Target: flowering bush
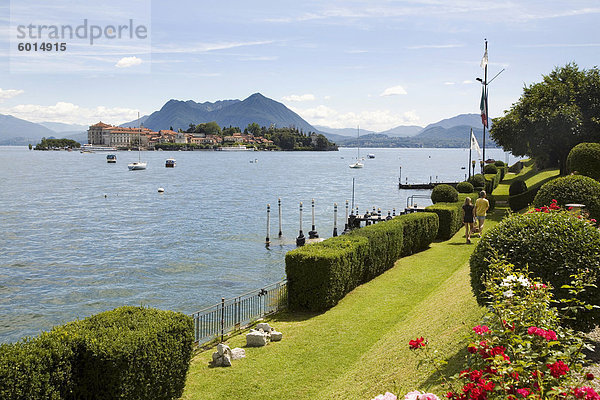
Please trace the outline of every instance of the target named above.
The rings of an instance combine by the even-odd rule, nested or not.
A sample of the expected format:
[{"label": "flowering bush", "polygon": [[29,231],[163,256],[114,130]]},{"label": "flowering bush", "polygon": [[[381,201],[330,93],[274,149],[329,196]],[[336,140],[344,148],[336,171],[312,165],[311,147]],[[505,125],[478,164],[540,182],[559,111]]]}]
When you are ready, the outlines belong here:
[{"label": "flowering bush", "polygon": [[[481,323],[473,328],[471,341],[468,347],[468,359],[464,369],[454,377],[441,376],[450,389],[446,394],[446,398],[459,400],[468,399],[478,400],[491,399],[585,399],[600,400],[600,396],[591,388],[582,384],[595,378],[592,374],[583,374],[583,379],[576,377],[581,376],[585,357],[582,352],[583,348],[588,348],[582,337],[569,328],[560,327],[558,310],[552,304],[551,286],[529,277],[527,270],[518,270],[511,264],[504,262],[494,262],[490,267],[490,273],[485,283],[486,291],[490,300],[488,310]],[[413,344],[428,343],[424,338],[410,341],[409,347],[417,354],[423,355],[439,372],[439,362],[428,358],[428,347]],[[572,287],[576,288],[582,284],[576,276]]]}]

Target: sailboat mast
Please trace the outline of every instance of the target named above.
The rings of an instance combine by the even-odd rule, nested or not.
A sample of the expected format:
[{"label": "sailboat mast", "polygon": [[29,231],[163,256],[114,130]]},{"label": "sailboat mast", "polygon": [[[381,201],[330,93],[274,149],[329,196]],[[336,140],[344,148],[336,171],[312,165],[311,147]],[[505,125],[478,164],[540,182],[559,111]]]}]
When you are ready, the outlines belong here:
[{"label": "sailboat mast", "polygon": [[357,125],[357,163],[360,159],[359,152],[360,148],[359,133],[359,125]]}]

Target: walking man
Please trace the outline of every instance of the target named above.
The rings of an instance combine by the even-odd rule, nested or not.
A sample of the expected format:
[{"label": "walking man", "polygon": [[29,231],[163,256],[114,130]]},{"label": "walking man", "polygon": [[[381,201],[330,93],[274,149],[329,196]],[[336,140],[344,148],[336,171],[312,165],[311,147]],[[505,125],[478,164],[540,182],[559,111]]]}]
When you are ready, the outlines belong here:
[{"label": "walking man", "polygon": [[475,214],[477,221],[477,227],[474,231],[478,232],[480,238],[483,231],[483,228],[487,212],[489,208],[489,202],[486,198],[486,193],[483,189],[479,194],[479,198],[475,201]]}]

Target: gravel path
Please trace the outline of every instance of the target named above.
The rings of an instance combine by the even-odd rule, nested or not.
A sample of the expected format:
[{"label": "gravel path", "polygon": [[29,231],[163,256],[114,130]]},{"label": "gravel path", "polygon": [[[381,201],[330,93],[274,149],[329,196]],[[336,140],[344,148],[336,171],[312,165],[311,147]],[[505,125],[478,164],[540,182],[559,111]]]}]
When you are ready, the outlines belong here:
[{"label": "gravel path", "polygon": [[595,348],[594,352],[586,352],[586,355],[590,363],[588,367],[586,367],[586,372],[590,372],[594,374],[595,378],[590,384],[598,391],[600,390],[600,325],[594,330],[586,335],[592,342]]}]

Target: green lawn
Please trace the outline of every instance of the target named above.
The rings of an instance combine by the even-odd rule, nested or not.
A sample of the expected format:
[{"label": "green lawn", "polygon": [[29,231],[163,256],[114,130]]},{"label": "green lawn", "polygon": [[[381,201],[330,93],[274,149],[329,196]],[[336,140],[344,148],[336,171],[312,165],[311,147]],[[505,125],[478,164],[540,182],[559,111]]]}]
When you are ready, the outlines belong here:
[{"label": "green lawn", "polygon": [[541,185],[549,180],[553,179],[559,175],[559,169],[548,169],[540,171],[536,171],[533,160],[524,160],[524,167],[519,174],[511,173],[506,174],[503,180],[493,192],[493,194],[497,201],[508,201],[509,189],[511,182],[518,177],[520,179],[525,180],[528,188],[531,188],[536,185]]},{"label": "green lawn", "polygon": [[[408,349],[408,341],[418,336],[429,338],[432,347],[440,350],[442,355],[451,360],[450,369],[457,369],[458,352],[470,327],[477,323],[484,311],[476,305],[470,289],[468,259],[475,245],[465,245],[462,230],[450,240],[433,244],[428,250],[399,260],[392,269],[348,294],[337,306],[322,314],[284,313],[270,319],[271,325],[284,334],[283,341],[270,344],[262,348],[246,348],[246,358],[235,362],[231,368],[208,368],[212,350],[199,353],[192,362],[183,399],[368,399],[386,391],[402,394],[415,389],[431,389],[442,395],[444,390],[437,386],[437,381],[427,371],[416,371],[416,359]],[[245,337],[240,335],[229,339],[230,347],[244,347]],[[503,217],[505,210],[496,210],[494,216],[486,223],[488,229]]]}]

